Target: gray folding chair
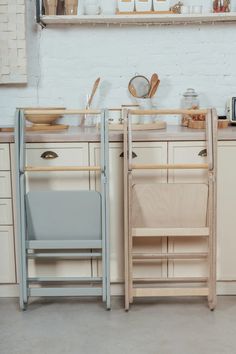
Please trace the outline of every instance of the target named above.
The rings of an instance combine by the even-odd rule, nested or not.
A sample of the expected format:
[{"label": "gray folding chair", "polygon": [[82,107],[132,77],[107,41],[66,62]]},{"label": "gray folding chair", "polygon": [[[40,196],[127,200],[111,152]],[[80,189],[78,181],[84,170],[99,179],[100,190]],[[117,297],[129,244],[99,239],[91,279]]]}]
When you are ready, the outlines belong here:
[{"label": "gray folding chair", "polygon": [[[109,178],[108,149],[108,116],[107,111],[62,110],[55,110],[55,112],[63,114],[99,114],[101,118],[100,132],[101,144],[101,166],[62,166],[48,167],[26,166],[25,149],[25,113],[35,114],[32,110],[17,110],[16,115],[15,135],[16,157],[17,201],[17,233],[19,248],[20,292],[20,308],[25,310],[30,296],[101,296],[106,305],[107,309],[110,309],[110,281],[109,248],[109,187],[108,182]],[[26,194],[26,174],[35,172],[68,171],[95,171],[101,173],[101,192],[81,190],[71,191],[30,191]],[[52,277],[46,276],[30,277],[28,273],[28,259],[102,259],[102,277]],[[40,114],[46,114],[48,110],[41,110]],[[40,113],[36,110],[35,115]]]}]

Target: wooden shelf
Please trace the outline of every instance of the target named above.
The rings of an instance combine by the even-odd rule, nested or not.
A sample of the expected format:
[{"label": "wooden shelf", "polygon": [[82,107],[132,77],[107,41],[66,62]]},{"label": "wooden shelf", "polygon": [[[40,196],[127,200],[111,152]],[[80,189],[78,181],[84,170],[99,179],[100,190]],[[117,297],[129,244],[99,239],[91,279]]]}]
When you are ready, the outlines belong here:
[{"label": "wooden shelf", "polygon": [[227,23],[236,22],[236,12],[229,13],[218,13],[196,14],[153,14],[143,15],[139,14],[127,15],[101,15],[91,16],[87,15],[77,16],[41,16],[41,20],[44,24],[49,25],[69,24],[78,25],[93,25],[97,24],[124,25],[160,25],[191,24],[214,23]]}]

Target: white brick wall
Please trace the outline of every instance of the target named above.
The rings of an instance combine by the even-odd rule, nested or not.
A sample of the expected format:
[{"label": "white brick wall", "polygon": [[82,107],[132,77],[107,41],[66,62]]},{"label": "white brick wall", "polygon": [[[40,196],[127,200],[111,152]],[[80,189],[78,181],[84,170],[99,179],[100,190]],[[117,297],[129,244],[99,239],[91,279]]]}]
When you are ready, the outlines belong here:
[{"label": "white brick wall", "polygon": [[193,87],[199,92],[202,106],[215,106],[220,114],[224,113],[225,102],[228,96],[236,94],[236,24],[224,24],[195,26],[131,27],[81,27],[71,26],[49,27],[41,31],[34,25],[34,1],[28,0],[28,9],[27,43],[28,51],[28,87],[0,87],[0,124],[7,124],[13,122],[15,106],[60,105],[68,107],[78,107],[84,103],[86,93],[90,92],[93,82],[99,75],[102,79],[102,84],[95,101],[96,105],[113,107],[131,101],[127,91],[127,85],[131,76],[138,72],[150,76],[155,70],[160,75],[161,83],[156,100],[158,107],[179,107],[182,94],[188,87]]},{"label": "white brick wall", "polygon": [[26,51],[25,40],[26,36],[25,29],[25,7],[21,0],[0,0],[0,84],[19,83],[26,83],[27,79],[26,74]]}]

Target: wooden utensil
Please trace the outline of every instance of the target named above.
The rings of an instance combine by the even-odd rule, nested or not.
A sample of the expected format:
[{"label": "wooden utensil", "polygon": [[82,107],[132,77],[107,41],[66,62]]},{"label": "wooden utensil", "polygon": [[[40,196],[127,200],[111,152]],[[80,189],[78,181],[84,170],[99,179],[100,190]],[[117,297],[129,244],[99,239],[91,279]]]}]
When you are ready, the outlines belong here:
[{"label": "wooden utensil", "polygon": [[151,78],[150,83],[150,90],[148,96],[148,98],[152,98],[155,93],[160,82],[158,75],[155,73],[154,73]]},{"label": "wooden utensil", "polygon": [[99,85],[100,81],[100,76],[99,79],[98,77],[94,83],[91,95],[90,96],[87,104],[86,109],[89,109],[92,103],[93,98]]}]

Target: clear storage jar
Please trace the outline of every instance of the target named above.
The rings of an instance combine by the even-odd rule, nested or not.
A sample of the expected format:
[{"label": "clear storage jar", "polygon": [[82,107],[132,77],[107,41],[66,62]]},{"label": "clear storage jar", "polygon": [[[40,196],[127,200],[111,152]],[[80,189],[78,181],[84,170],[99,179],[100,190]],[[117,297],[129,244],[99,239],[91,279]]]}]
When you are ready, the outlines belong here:
[{"label": "clear storage jar", "polygon": [[[195,91],[194,89],[190,88],[189,87],[183,95],[182,104],[182,108],[185,109],[198,109],[199,107],[199,99],[198,95]],[[188,126],[189,119],[191,119],[191,116],[187,114],[183,114],[185,115],[182,115],[182,119],[181,124],[184,126]]]}]

